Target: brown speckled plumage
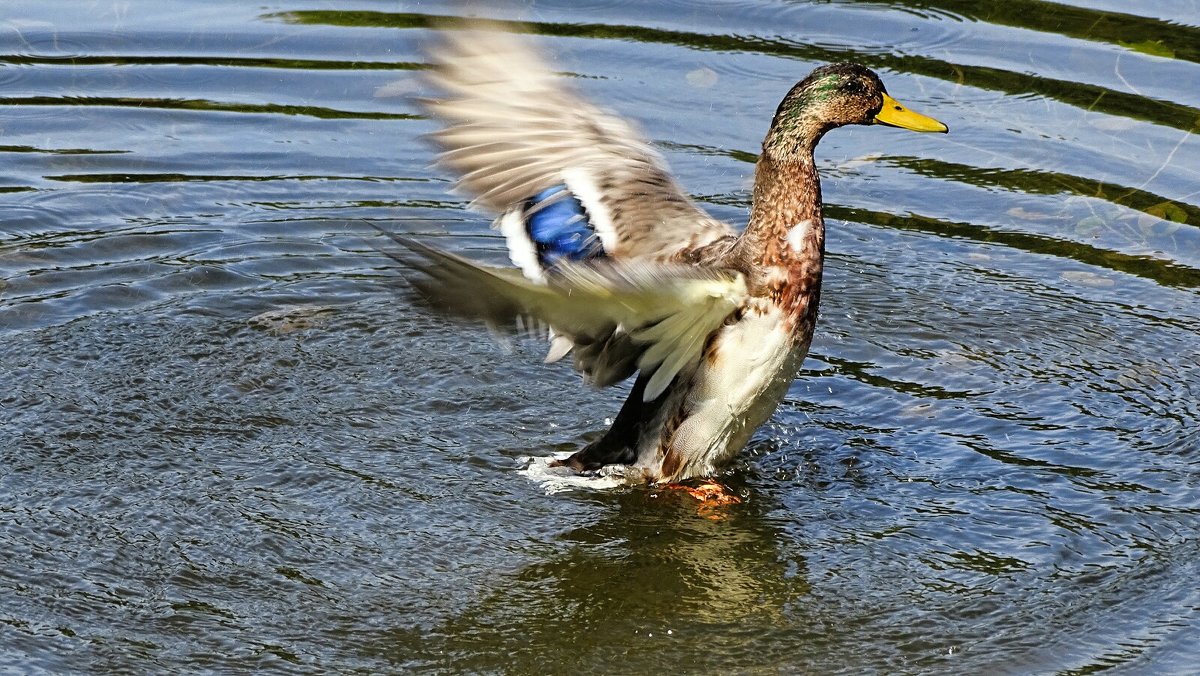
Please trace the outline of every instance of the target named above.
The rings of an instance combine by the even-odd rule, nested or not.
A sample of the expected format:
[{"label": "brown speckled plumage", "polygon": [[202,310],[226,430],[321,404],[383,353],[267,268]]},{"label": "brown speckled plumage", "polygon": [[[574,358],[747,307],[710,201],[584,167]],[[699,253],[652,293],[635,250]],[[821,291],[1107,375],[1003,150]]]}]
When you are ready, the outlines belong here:
[{"label": "brown speckled plumage", "polygon": [[[560,463],[580,471],[625,464],[636,477],[652,482],[676,481],[712,473],[738,451],[778,404],[808,351],[817,319],[824,252],[820,186],[812,151],[824,133],[840,125],[883,123],[923,131],[945,131],[944,125],[905,110],[887,95],[876,74],[854,63],[821,66],[789,91],[776,111],[756,167],[752,210],[741,235],[697,207],[671,177],[661,156],[623,121],[582,100],[519,37],[494,31],[451,31],[434,51],[430,82],[445,94],[427,101],[428,110],[448,125],[433,138],[442,146],[441,164],[460,175],[459,188],[473,196],[475,205],[501,214],[498,224],[527,280],[512,271],[484,266],[396,237],[418,256],[404,260],[425,275],[418,284],[434,307],[500,325],[525,316],[550,327],[563,349],[551,348],[552,361],[573,347],[575,367],[596,384],[610,385],[640,370],[628,398],[607,434]],[[548,263],[541,258],[546,243],[533,242],[531,196],[561,185],[575,198],[603,248],[601,257]]]},{"label": "brown speckled plumage", "polygon": [[[764,297],[783,310],[790,323],[787,330],[794,332],[805,327],[811,332],[814,326],[824,258],[824,223],[821,211],[820,184],[811,156],[778,160],[764,152],[757,165],[752,212],[748,228],[735,247],[732,256],[744,262],[750,295]],[[788,240],[789,229],[804,221],[809,225],[798,252]]]}]

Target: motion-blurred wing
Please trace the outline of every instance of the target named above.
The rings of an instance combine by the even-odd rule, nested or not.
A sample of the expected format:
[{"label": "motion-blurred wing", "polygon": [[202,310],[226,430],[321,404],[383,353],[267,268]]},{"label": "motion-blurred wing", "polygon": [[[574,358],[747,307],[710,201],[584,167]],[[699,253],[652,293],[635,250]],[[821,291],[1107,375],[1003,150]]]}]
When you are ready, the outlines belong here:
[{"label": "motion-blurred wing", "polygon": [[639,369],[650,378],[643,396],[648,402],[658,397],[678,373],[700,358],[707,338],[747,297],[743,275],[732,271],[678,266],[672,267],[642,263],[559,266],[554,275],[541,282],[528,280],[518,270],[485,266],[395,235],[388,235],[417,256],[405,257],[388,254],[424,274],[414,282],[432,308],[469,318],[480,319],[497,328],[512,330],[543,323],[580,348],[576,350],[575,367],[599,386],[615,383]]},{"label": "motion-blurred wing", "polygon": [[588,103],[551,70],[523,38],[503,31],[474,29],[444,31],[444,40],[430,51],[433,68],[428,79],[445,97],[426,101],[428,110],[448,125],[432,137],[443,147],[440,164],[459,175],[458,188],[474,197],[474,203],[501,215],[497,222],[507,238],[513,260],[534,280],[557,262],[606,256],[615,259],[651,258],[664,260],[683,249],[701,246],[734,233],[731,228],[698,208],[668,173],[664,160],[628,123]]}]

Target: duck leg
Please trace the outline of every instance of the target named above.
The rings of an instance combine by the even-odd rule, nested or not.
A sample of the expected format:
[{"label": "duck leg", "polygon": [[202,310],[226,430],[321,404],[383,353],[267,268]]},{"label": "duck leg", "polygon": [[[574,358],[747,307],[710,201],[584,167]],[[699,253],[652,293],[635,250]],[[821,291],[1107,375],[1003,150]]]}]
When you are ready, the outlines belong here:
[{"label": "duck leg", "polygon": [[638,441],[644,426],[651,420],[666,398],[665,393],[653,402],[643,402],[643,393],[649,378],[639,374],[626,400],[612,425],[604,436],[565,459],[552,462],[550,466],[565,466],[579,472],[596,470],[606,465],[619,464],[629,465],[636,462]]}]

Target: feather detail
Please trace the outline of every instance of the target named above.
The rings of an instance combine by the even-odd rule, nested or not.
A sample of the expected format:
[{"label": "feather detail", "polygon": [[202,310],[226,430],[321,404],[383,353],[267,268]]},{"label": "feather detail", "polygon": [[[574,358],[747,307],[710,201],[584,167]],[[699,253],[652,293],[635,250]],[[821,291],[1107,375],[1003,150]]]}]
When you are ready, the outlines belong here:
[{"label": "feather detail", "polygon": [[539,262],[543,269],[550,269],[561,261],[567,260],[575,262],[602,256],[603,249],[583,206],[565,186],[556,186],[539,193],[525,203],[524,212],[529,236],[537,246]]},{"label": "feather detail", "polygon": [[512,208],[496,220],[495,225],[505,237],[512,262],[522,270],[527,278],[536,281],[544,281],[546,273],[562,260],[579,261],[604,256],[604,250],[583,206],[565,186],[559,185],[540,192],[518,206]]},{"label": "feather detail", "polygon": [[509,252],[510,259],[524,274],[528,279],[539,282],[544,281],[544,275],[539,260],[536,245],[528,235],[522,211],[514,209],[506,213],[496,221],[496,225],[505,237]]},{"label": "feather detail", "polygon": [[554,363],[560,360],[573,349],[574,344],[567,336],[551,335],[550,340],[550,347],[544,359],[544,363]]},{"label": "feather detail", "polygon": [[606,203],[595,182],[586,171],[576,168],[571,168],[563,171],[565,184],[576,197],[589,215],[589,223],[599,238],[605,252],[618,252],[618,239],[610,208]]}]

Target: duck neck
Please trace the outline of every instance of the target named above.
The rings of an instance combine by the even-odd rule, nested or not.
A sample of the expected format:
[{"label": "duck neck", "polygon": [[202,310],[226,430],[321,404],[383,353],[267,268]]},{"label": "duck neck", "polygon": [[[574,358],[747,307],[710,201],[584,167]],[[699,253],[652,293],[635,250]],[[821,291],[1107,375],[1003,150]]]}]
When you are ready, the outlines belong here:
[{"label": "duck neck", "polygon": [[824,226],[822,214],[820,185],[810,148],[781,156],[766,150],[758,160],[751,213],[749,224],[739,243],[744,259],[755,262],[753,269],[760,271],[751,281],[752,293],[770,298],[791,316],[810,327],[815,323],[824,254]]},{"label": "duck neck", "polygon": [[[752,206],[747,235],[765,249],[764,253],[776,253],[782,261],[792,262],[799,258],[822,257],[824,249],[824,233],[820,181],[810,153],[796,157],[776,158],[765,152],[757,162]],[[807,227],[796,227],[807,223]]]}]

